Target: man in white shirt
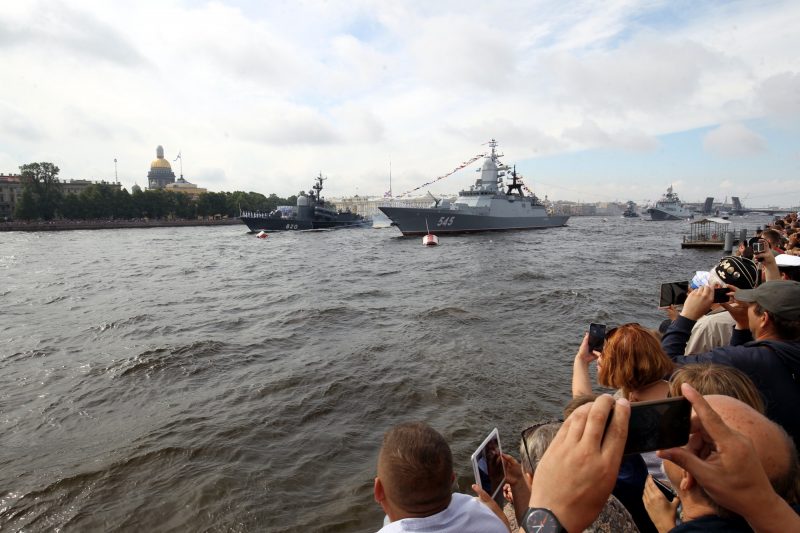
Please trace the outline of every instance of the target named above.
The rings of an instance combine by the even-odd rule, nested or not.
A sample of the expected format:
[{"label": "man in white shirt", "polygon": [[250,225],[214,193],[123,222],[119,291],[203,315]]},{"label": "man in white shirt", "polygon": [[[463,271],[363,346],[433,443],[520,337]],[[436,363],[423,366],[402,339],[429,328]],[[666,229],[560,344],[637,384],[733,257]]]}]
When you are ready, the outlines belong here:
[{"label": "man in white shirt", "polygon": [[475,533],[508,533],[509,529],[498,516],[477,498],[451,491],[455,477],[450,447],[442,436],[428,425],[420,422],[399,424],[385,434],[378,460],[377,475],[374,484],[374,496],[391,522],[380,529],[379,533],[395,533],[415,531],[425,531]]}]

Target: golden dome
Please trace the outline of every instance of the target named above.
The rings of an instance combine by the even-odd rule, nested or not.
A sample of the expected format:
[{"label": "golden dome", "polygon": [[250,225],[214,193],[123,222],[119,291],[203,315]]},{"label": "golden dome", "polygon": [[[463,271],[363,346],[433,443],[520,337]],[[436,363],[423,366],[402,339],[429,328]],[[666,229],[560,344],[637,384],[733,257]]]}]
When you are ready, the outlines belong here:
[{"label": "golden dome", "polygon": [[157,158],[151,162],[151,169],[156,169],[160,168],[169,169],[171,170],[171,166],[169,162],[165,159],[163,158]]}]

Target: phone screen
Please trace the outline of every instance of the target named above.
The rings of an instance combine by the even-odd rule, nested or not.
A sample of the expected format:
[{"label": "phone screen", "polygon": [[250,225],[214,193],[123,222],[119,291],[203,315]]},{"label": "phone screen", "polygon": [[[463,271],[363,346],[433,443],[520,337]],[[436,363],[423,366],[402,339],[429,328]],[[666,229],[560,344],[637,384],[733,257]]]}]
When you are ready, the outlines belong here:
[{"label": "phone screen", "polygon": [[727,288],[714,288],[714,296],[713,303],[724,303],[729,301],[728,292],[731,290]]},{"label": "phone screen", "polygon": [[590,350],[601,352],[603,348],[606,332],[606,324],[591,323],[589,329],[588,345]]},{"label": "phone screen", "polygon": [[686,299],[688,291],[688,281],[681,281],[662,284],[660,290],[660,300],[659,307],[667,307],[671,305],[679,305],[684,303]]},{"label": "phone screen", "polygon": [[505,481],[505,473],[501,455],[501,450],[498,431],[495,427],[490,433],[483,442],[472,455],[471,459],[476,482],[496,501],[502,494],[501,489]]},{"label": "phone screen", "polygon": [[624,454],[641,453],[685,445],[688,441],[690,428],[691,404],[683,396],[661,400],[632,403],[628,434]]}]

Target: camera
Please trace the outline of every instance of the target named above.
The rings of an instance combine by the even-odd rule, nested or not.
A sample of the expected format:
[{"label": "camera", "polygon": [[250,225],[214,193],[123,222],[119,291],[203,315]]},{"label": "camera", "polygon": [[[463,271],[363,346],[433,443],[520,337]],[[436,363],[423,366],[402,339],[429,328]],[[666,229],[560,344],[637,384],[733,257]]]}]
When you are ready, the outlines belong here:
[{"label": "camera", "polygon": [[754,242],[752,246],[753,248],[753,252],[756,253],[763,253],[766,249],[766,247],[764,241],[758,241]]}]

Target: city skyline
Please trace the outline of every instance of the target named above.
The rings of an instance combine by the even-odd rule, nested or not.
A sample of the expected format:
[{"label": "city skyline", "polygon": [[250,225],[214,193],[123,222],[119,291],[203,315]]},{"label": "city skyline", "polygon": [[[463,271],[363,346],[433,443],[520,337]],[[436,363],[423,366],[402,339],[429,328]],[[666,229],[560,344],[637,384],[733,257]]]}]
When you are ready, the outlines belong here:
[{"label": "city skyline", "polygon": [[[748,3],[634,2],[502,2],[490,5],[474,2],[406,3],[315,1],[298,5],[249,2],[142,2],[130,6],[95,1],[47,1],[0,5],[2,68],[16,81],[0,87],[0,172],[17,172],[20,164],[49,160],[60,167],[62,179],[113,179],[116,159],[119,179],[125,187],[144,186],[154,148],[161,144],[170,163],[180,152],[186,179],[214,191],[245,190],[286,197],[306,189],[320,171],[327,177],[328,196],[381,195],[388,189],[390,164],[395,195],[447,173],[483,150],[489,138],[496,138],[508,164],[514,165],[539,196],[572,201],[656,201],[670,184],[685,202],[739,196],[748,207],[800,205],[800,59],[796,55],[800,6],[791,2]],[[476,174],[462,170],[430,188],[433,193],[451,193],[472,184]]]}]

